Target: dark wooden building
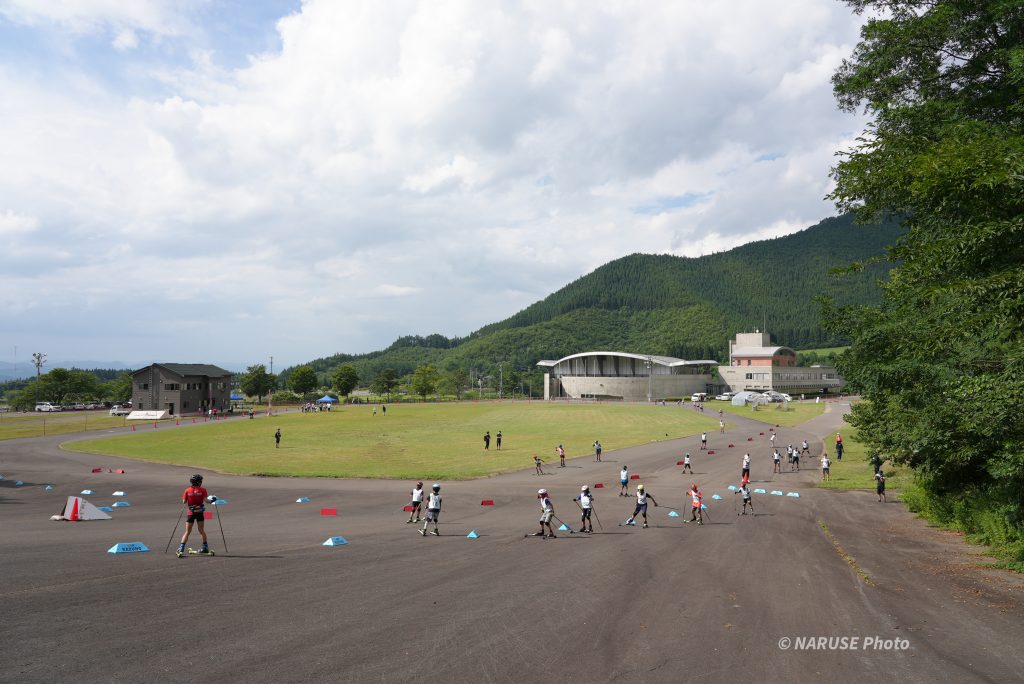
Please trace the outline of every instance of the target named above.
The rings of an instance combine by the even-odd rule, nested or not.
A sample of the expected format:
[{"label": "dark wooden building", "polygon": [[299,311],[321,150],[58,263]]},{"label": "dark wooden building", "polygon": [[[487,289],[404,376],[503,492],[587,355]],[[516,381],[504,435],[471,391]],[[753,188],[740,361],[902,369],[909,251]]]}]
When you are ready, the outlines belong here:
[{"label": "dark wooden building", "polygon": [[132,373],[132,409],[137,410],[165,410],[174,415],[203,412],[213,409],[223,412],[230,410],[231,372],[210,364],[155,363]]}]

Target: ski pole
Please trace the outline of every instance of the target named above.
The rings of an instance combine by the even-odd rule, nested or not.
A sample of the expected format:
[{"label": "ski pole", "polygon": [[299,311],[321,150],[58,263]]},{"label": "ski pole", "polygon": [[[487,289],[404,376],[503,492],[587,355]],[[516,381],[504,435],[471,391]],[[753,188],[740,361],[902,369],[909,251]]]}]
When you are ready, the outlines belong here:
[{"label": "ski pole", "polygon": [[176,534],[177,526],[179,525],[185,509],[183,505],[171,536],[165,548],[164,554],[168,549]]},{"label": "ski pole", "polygon": [[710,517],[709,512],[708,514],[709,509],[702,507],[704,506],[702,503],[701,514],[703,516],[707,515],[708,522],[711,522]]},{"label": "ski pole", "polygon": [[225,549],[225,553],[229,553],[226,541],[221,520],[219,513],[219,506],[215,506],[216,514],[222,537],[222,541]]},{"label": "ski pole", "polygon": [[591,510],[593,514],[599,525],[599,527],[603,532],[603,526],[596,512],[596,508],[592,506]]}]

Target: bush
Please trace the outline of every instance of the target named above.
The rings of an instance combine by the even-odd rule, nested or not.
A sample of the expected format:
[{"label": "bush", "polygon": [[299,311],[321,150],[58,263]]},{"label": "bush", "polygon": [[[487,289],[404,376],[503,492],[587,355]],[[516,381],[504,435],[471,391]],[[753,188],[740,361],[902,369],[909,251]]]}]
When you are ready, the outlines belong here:
[{"label": "bush", "polygon": [[931,523],[947,528],[963,532],[971,542],[990,546],[995,556],[1007,561],[1003,566],[1020,571],[1024,560],[1024,526],[1014,519],[1015,507],[988,495],[972,492],[957,496],[931,494],[923,484],[918,481],[902,489],[902,498],[910,510],[919,514]]}]

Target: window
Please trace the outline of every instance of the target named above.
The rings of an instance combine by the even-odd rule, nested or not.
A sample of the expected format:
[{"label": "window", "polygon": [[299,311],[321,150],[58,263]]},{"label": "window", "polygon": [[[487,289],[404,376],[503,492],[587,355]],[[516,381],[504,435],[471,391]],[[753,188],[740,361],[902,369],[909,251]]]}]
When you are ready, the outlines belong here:
[{"label": "window", "polygon": [[749,366],[751,365],[751,360],[749,359],[746,360],[746,365]]},{"label": "window", "polygon": [[165,391],[176,391],[180,390],[180,383],[165,383],[164,388]]},{"label": "window", "polygon": [[147,383],[139,383],[137,387],[141,390],[148,390],[149,388],[149,384]]},{"label": "window", "polygon": [[187,400],[183,400],[182,403],[182,409],[183,411],[189,408],[189,404]]}]

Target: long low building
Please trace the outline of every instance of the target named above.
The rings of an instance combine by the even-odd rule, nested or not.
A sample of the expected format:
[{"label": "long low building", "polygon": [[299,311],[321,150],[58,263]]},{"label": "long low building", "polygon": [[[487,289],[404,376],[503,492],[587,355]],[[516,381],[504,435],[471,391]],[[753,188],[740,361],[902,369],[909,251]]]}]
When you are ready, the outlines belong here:
[{"label": "long low building", "polygon": [[729,346],[729,365],[719,366],[718,371],[721,382],[733,392],[771,390],[793,394],[797,393],[824,394],[839,392],[845,384],[834,367],[823,365],[804,367],[797,366],[797,353],[789,347],[771,345],[769,334],[756,331],[752,333],[739,333]]},{"label": "long low building", "polygon": [[671,357],[607,351],[594,351],[570,355],[558,360],[539,361],[537,365],[545,374],[544,398],[584,398],[658,401],[663,399],[688,397],[695,392],[712,392],[714,388],[714,373],[719,362],[712,360],[685,360]]}]

